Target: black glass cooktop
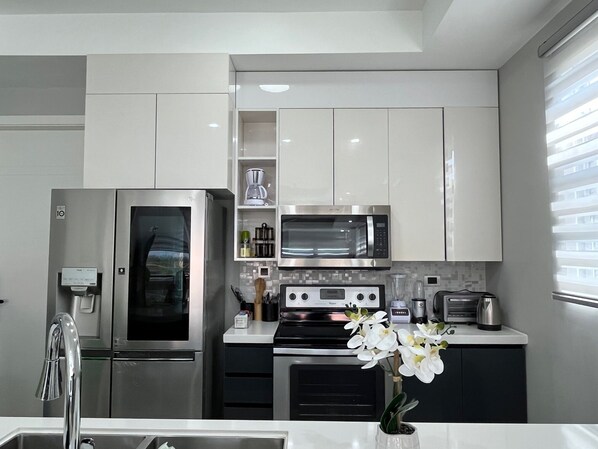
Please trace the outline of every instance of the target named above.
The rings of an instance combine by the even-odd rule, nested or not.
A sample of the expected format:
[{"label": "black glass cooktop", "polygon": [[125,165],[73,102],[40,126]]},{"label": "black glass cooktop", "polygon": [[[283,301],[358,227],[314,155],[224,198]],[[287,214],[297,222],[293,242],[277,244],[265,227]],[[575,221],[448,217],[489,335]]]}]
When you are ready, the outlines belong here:
[{"label": "black glass cooktop", "polygon": [[307,324],[289,323],[281,323],[274,337],[274,346],[313,347],[339,347],[346,348],[346,344],[351,336],[350,331],[344,329],[344,323],[337,323],[317,324],[311,323]]}]

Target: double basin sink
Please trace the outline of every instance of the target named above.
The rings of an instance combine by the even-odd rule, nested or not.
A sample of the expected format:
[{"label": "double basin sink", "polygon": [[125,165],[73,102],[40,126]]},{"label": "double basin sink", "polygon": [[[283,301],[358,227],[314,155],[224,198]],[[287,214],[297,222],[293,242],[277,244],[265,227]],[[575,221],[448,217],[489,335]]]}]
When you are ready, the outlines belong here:
[{"label": "double basin sink", "polygon": [[[228,436],[200,435],[157,436],[149,435],[117,435],[100,434],[92,436],[82,434],[82,438],[93,438],[95,445],[95,449],[158,449],[165,443],[176,449],[284,449],[285,438],[281,437]],[[0,446],[0,449],[63,449],[62,442],[62,434],[44,434],[24,433],[19,434]]]}]

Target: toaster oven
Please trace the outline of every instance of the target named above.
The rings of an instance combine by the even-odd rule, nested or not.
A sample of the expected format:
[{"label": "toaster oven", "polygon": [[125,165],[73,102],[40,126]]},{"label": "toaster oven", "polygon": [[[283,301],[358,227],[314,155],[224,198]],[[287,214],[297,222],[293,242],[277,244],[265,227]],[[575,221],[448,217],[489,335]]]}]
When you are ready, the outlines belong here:
[{"label": "toaster oven", "polygon": [[466,290],[456,292],[444,291],[439,291],[435,294],[433,302],[433,312],[438,320],[448,323],[477,323],[477,306],[480,298],[484,292],[473,292]]}]

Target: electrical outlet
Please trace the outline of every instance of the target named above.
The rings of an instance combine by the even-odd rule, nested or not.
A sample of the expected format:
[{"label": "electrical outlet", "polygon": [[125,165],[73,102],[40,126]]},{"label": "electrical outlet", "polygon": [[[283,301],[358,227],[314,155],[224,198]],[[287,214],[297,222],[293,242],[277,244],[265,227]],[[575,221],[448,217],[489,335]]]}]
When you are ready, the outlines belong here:
[{"label": "electrical outlet", "polygon": [[268,266],[261,266],[259,267],[258,268],[258,273],[259,277],[268,278],[269,278],[270,274],[270,270]]},{"label": "electrical outlet", "polygon": [[435,275],[428,275],[424,276],[424,282],[425,286],[438,286],[439,282],[439,276]]}]

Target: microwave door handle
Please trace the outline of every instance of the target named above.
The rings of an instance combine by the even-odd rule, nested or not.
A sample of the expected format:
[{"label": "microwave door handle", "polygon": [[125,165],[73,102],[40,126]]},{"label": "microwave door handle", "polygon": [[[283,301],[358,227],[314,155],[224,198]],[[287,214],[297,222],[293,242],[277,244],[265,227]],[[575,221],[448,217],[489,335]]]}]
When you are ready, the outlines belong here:
[{"label": "microwave door handle", "polygon": [[367,252],[367,257],[372,258],[373,258],[374,254],[374,225],[373,216],[369,215],[371,216],[367,216],[367,237],[368,241]]}]

